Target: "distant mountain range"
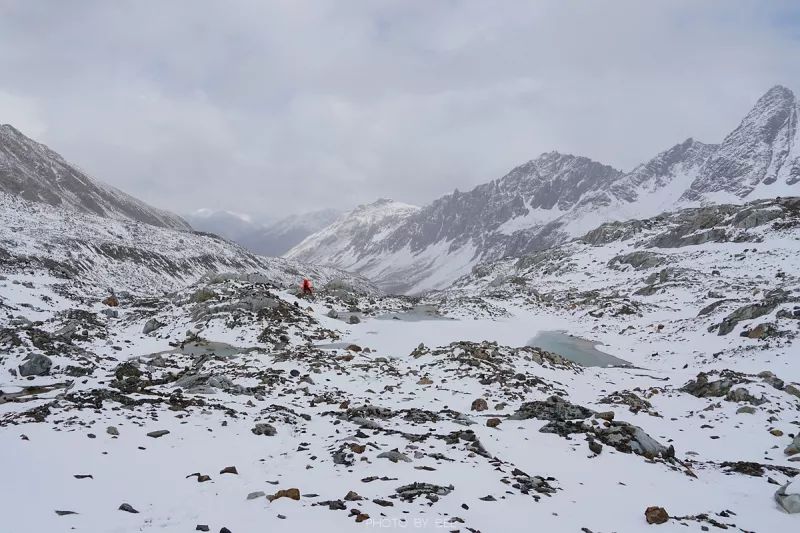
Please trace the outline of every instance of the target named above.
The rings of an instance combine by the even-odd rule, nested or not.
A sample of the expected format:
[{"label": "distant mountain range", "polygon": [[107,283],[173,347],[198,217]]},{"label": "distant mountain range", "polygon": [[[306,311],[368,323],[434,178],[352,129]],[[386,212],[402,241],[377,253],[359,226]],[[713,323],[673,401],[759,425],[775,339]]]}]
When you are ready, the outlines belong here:
[{"label": "distant mountain range", "polygon": [[255,253],[268,256],[280,256],[311,234],[324,228],[333,222],[341,215],[341,211],[334,209],[322,210],[289,216],[273,222],[260,222],[247,215],[221,210],[200,209],[183,217],[196,229],[217,234],[236,242]]},{"label": "distant mountain range", "polygon": [[566,241],[608,221],[650,217],[672,209],[718,203],[740,203],[754,199],[796,195],[800,192],[800,140],[797,132],[798,102],[791,90],[778,85],[763,95],[741,122],[720,144],[706,144],[689,138],[626,173],[584,157],[550,152],[517,167],[505,176],[465,192],[456,191],[418,209],[384,200],[359,208],[308,238],[287,253],[289,258],[331,265],[367,276],[387,291],[412,293],[444,287],[480,262],[519,256]]}]

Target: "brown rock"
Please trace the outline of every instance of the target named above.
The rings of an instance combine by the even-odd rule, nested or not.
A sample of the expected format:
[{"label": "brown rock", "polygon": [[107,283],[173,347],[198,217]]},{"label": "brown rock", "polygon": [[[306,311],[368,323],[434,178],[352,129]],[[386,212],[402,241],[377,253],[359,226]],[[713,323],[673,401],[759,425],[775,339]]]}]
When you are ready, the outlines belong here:
[{"label": "brown rock", "polygon": [[227,467],[226,467],[220,471],[220,474],[227,474],[225,473],[233,474],[237,474],[238,476],[238,472],[235,466],[229,466]]},{"label": "brown rock", "polygon": [[417,383],[417,384],[422,385],[430,385],[434,382],[426,376],[424,377],[422,377]]},{"label": "brown rock", "polygon": [[355,344],[350,344],[352,345],[347,346],[346,350],[356,352],[361,352],[362,350],[363,349],[359,346]]},{"label": "brown rock", "polygon": [[667,512],[663,507],[652,506],[645,509],[645,517],[648,524],[661,524],[666,522],[669,520],[669,516]]},{"label": "brown rock", "polygon": [[368,515],[364,513],[361,513],[356,516],[355,521],[358,523],[362,522],[369,519],[370,518],[369,515]]},{"label": "brown rock", "polygon": [[599,412],[595,414],[596,418],[602,419],[608,421],[613,421],[616,414],[612,411],[606,411],[604,412]]},{"label": "brown rock", "polygon": [[781,430],[777,429],[773,429],[769,431],[773,436],[780,437],[784,435],[784,434]]},{"label": "brown rock", "polygon": [[354,443],[350,443],[349,446],[352,452],[360,454],[365,452],[364,451],[366,450],[366,445],[358,444]]},{"label": "brown rock", "polygon": [[486,400],[481,398],[478,398],[472,402],[471,409],[471,410],[476,411],[484,411],[488,409],[488,405]]},{"label": "brown rock", "polygon": [[488,418],[486,422],[487,427],[495,428],[496,427],[500,425],[501,421],[499,418]]},{"label": "brown rock", "polygon": [[273,495],[268,495],[267,498],[270,502],[283,497],[286,497],[296,501],[300,501],[300,493],[299,489],[295,488],[291,488],[287,489],[282,489],[278,491]]},{"label": "brown rock", "polygon": [[349,501],[356,501],[364,499],[359,495],[359,494],[354,491],[350,490],[344,498],[344,500]]}]

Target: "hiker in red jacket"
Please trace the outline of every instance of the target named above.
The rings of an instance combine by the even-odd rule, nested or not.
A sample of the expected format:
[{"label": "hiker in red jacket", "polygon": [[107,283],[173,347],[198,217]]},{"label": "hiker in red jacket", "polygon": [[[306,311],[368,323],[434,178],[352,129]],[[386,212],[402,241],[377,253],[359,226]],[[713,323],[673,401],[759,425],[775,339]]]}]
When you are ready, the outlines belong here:
[{"label": "hiker in red jacket", "polygon": [[302,284],[302,295],[304,296],[308,295],[309,296],[313,296],[313,286],[311,282],[308,278],[304,278]]}]

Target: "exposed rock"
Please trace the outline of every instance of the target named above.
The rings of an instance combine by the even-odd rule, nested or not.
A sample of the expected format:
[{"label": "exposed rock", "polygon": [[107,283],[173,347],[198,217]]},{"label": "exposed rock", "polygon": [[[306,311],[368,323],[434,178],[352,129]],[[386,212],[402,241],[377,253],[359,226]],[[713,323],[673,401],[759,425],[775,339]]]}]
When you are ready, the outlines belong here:
[{"label": "exposed rock", "polygon": [[399,461],[408,462],[413,462],[408,456],[397,450],[393,450],[391,451],[383,452],[377,455],[378,458],[384,458],[396,463]]},{"label": "exposed rock", "polygon": [[800,432],[794,438],[792,442],[785,448],[784,453],[787,455],[792,455],[800,453]]},{"label": "exposed rock", "polygon": [[300,501],[300,493],[299,489],[295,488],[291,488],[287,489],[282,489],[276,492],[275,494],[267,496],[267,499],[271,502],[277,499],[285,497],[296,501]]},{"label": "exposed rock", "polygon": [[40,354],[30,354],[18,368],[19,373],[21,377],[48,375],[52,366],[52,360],[47,356]]},{"label": "exposed rock", "polygon": [[246,498],[247,500],[251,500],[264,497],[266,496],[265,492],[261,491],[256,491],[248,494]]},{"label": "exposed rock", "polygon": [[163,327],[165,324],[161,322],[155,318],[152,318],[147,321],[143,327],[142,333],[146,335]]},{"label": "exposed rock", "polygon": [[498,418],[488,418],[486,422],[487,427],[489,427],[493,428],[497,427],[501,424],[501,420]]},{"label": "exposed rock", "polygon": [[792,482],[788,482],[775,492],[775,500],[786,512],[791,514],[800,513],[800,493],[787,494],[786,489]]},{"label": "exposed rock", "polygon": [[484,411],[488,409],[488,404],[486,400],[482,398],[478,398],[473,401],[471,405],[471,410],[476,411]]},{"label": "exposed rock", "polygon": [[361,322],[360,318],[356,315],[352,314],[354,315],[350,315],[348,322],[350,324],[358,324]]},{"label": "exposed rock", "polygon": [[662,507],[650,506],[645,511],[645,517],[648,524],[663,524],[669,520],[669,516],[666,510]]},{"label": "exposed rock", "polygon": [[509,420],[522,420],[534,418],[542,420],[559,421],[564,421],[578,419],[584,419],[593,415],[594,411],[581,406],[572,404],[559,396],[554,395],[543,401],[535,401],[522,404],[514,414],[509,417]]},{"label": "exposed rock", "polygon": [[411,484],[402,486],[394,490],[402,500],[412,501],[419,496],[426,495],[444,496],[452,492],[454,485],[442,486],[428,483],[416,482]]},{"label": "exposed rock", "polygon": [[108,426],[106,430],[107,434],[114,436],[119,436],[119,430],[114,426]]},{"label": "exposed rock", "polygon": [[739,414],[755,414],[756,410],[754,407],[750,406],[742,406],[737,409],[736,413]]},{"label": "exposed rock", "polygon": [[156,438],[159,438],[166,435],[170,433],[170,431],[166,430],[156,430],[158,431],[154,431],[147,433],[148,438],[149,437]]},{"label": "exposed rock", "polygon": [[129,503],[123,503],[119,506],[118,510],[121,510],[127,512],[137,514],[135,513],[139,513],[139,511],[132,507]]},{"label": "exposed rock", "polygon": [[277,430],[270,424],[266,423],[257,423],[251,430],[253,434],[258,435],[273,436],[277,434]]},{"label": "exposed rock", "polygon": [[238,475],[238,471],[236,467],[234,466],[230,466],[223,468],[220,472],[220,474],[234,474]]}]

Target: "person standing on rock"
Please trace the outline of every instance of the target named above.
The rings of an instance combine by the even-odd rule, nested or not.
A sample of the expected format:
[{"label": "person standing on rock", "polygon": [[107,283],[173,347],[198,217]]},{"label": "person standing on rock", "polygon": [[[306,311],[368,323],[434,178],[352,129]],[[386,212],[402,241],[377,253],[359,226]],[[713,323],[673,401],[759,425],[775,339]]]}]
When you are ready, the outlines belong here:
[{"label": "person standing on rock", "polygon": [[301,289],[302,287],[302,295],[305,296],[313,296],[313,287],[312,283],[309,278],[304,278],[302,284]]}]

